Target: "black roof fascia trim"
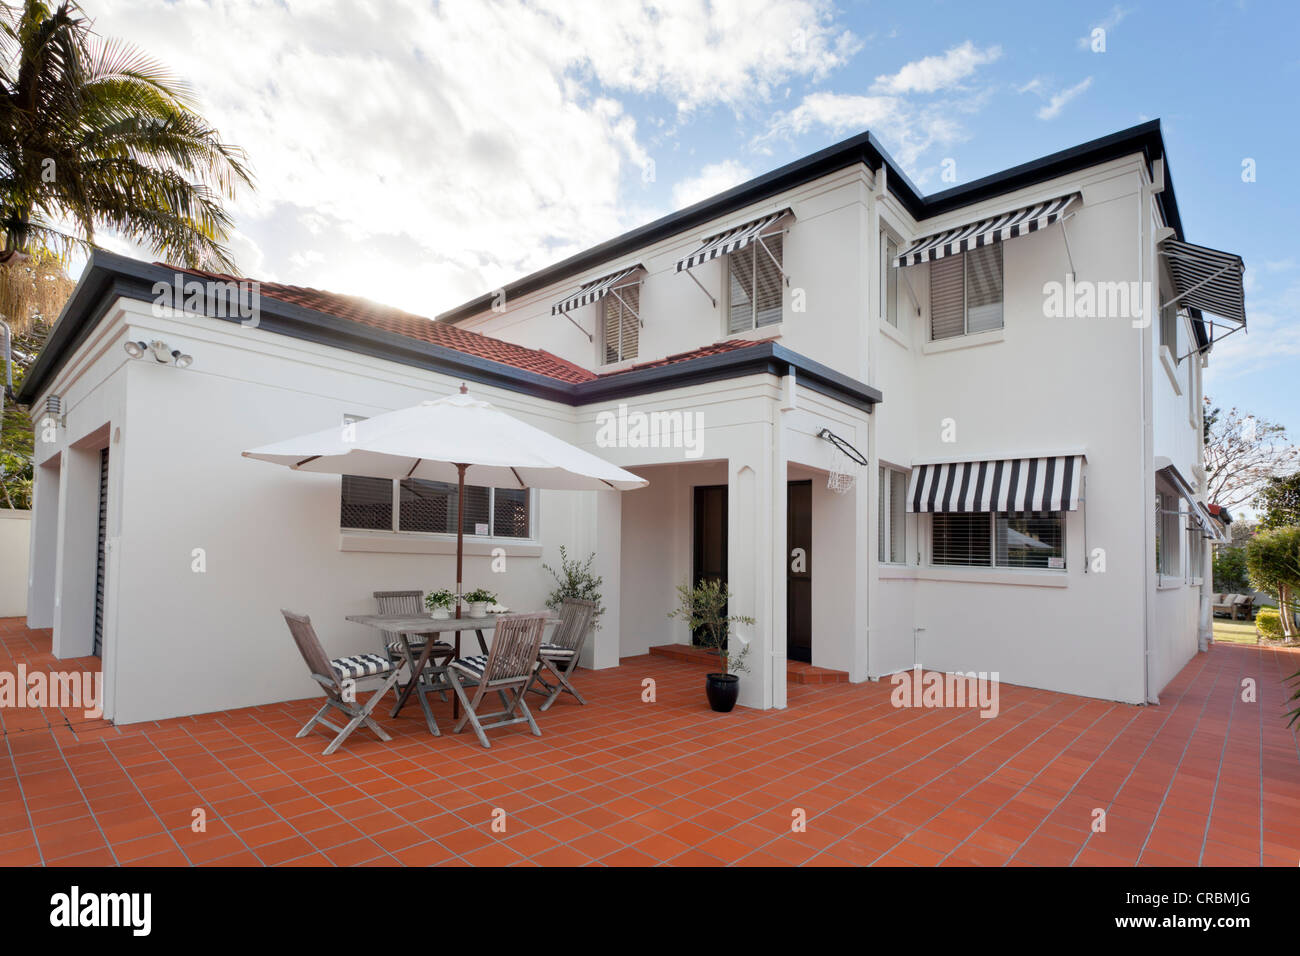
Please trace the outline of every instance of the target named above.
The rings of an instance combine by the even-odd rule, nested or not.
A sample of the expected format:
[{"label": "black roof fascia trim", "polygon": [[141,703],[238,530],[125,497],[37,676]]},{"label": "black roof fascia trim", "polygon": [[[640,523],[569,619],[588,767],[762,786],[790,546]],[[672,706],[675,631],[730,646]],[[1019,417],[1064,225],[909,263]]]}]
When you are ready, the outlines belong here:
[{"label": "black roof fascia trim", "polygon": [[[773,343],[763,343],[669,365],[625,372],[580,383],[564,383],[536,373],[264,296],[257,328],[279,334],[573,406],[763,372],[781,376],[793,368],[800,383],[849,405],[868,410],[881,399],[880,391]],[[45,346],[20,388],[17,403],[30,406],[76,348],[80,346],[119,298],[154,302],[153,285],[157,282],[171,283],[176,271],[96,250]],[[202,316],[211,320],[241,323],[241,317]]]},{"label": "black roof fascia trim", "polygon": [[[1137,152],[1143,153],[1149,171],[1154,160],[1165,158],[1166,189],[1157,197],[1167,223],[1182,237],[1183,231],[1163,143],[1159,120],[1153,120],[1031,161],[924,198],[870,132],[861,133],[696,204],[635,229],[503,286],[507,298],[525,295],[613,259],[640,251],[643,247],[770,198],[779,193],[860,162],[877,172],[883,164],[889,168],[887,188],[918,221]],[[486,294],[439,314],[436,319],[454,324],[484,311],[493,303],[496,293]]]},{"label": "black roof fascia trim", "polygon": [[883,399],[880,391],[772,342],[766,342],[713,355],[700,357],[671,365],[624,372],[580,384],[575,387],[576,404],[584,405],[754,374],[771,374],[779,377],[794,372],[797,383],[846,404],[869,412]]}]

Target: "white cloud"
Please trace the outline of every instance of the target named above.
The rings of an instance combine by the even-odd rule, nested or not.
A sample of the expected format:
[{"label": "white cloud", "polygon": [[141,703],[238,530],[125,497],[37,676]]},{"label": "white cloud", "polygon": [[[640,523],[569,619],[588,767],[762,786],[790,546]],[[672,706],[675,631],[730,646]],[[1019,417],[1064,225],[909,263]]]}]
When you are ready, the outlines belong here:
[{"label": "white cloud", "polygon": [[664,0],[650,13],[639,4],[558,5],[546,11],[525,0],[389,0],[380,7],[335,0],[99,0],[95,28],[104,35],[125,37],[190,80],[224,140],[246,147],[257,178],[257,192],[241,196],[234,210],[242,237],[236,248],[242,272],[261,270],[260,277],[369,296],[429,315],[618,233],[662,211],[644,208],[633,188],[651,149],[619,96],[662,96],[681,114],[715,105],[747,113],[790,80],[819,80],[851,58],[858,40],[835,24],[831,0]]},{"label": "white cloud", "polygon": [[978,67],[996,61],[1001,55],[1001,47],[991,46],[981,50],[969,40],[939,55],[930,56],[905,64],[896,74],[877,76],[871,92],[888,94],[929,93],[953,87],[973,74]]},{"label": "white cloud", "polygon": [[1049,102],[1038,110],[1036,114],[1039,119],[1048,120],[1056,118],[1063,110],[1066,105],[1084,92],[1091,86],[1093,78],[1089,76],[1082,81],[1067,89],[1057,92],[1050,97]]},{"label": "white cloud", "polygon": [[949,145],[965,138],[964,130],[951,114],[961,109],[948,104],[918,108],[902,97],[853,95],[821,92],[807,95],[796,108],[773,115],[766,132],[754,141],[760,147],[777,138],[790,140],[817,127],[837,136],[870,129],[911,176],[913,167],[922,154],[933,147]]},{"label": "white cloud", "polygon": [[1125,10],[1116,4],[1106,17],[1092,26],[1087,35],[1080,37],[1077,42],[1080,49],[1091,50],[1093,42],[1093,31],[1099,29],[1104,30],[1108,38],[1111,31],[1128,16],[1131,10]]},{"label": "white cloud", "polygon": [[682,180],[674,185],[672,193],[673,209],[681,209],[724,191],[751,178],[753,174],[751,170],[736,160],[728,159],[721,162],[704,166],[698,175]]}]

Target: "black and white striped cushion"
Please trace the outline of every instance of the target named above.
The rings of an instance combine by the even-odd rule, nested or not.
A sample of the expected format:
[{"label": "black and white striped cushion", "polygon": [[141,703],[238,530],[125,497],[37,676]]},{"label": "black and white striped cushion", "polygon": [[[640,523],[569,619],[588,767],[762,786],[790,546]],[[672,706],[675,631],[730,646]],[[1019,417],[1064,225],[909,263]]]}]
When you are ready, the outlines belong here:
[{"label": "black and white striped cushion", "polygon": [[340,679],[355,679],[386,674],[394,670],[397,665],[381,655],[370,653],[364,653],[335,659],[330,662],[336,676]]},{"label": "black and white striped cushion", "polygon": [[574,652],[573,649],[550,643],[543,643],[541,646],[541,655],[549,657],[572,657]]},{"label": "black and white striped cushion", "polygon": [[[431,655],[440,655],[443,653],[451,653],[454,649],[452,645],[444,642],[435,642]],[[423,640],[410,640],[409,643],[412,653],[418,655],[423,651],[425,643]],[[398,654],[402,652],[402,645],[400,640],[389,643],[388,649],[391,653]]]},{"label": "black and white striped cushion", "polygon": [[488,655],[477,655],[454,661],[451,666],[456,669],[475,679],[482,678],[488,659]]}]

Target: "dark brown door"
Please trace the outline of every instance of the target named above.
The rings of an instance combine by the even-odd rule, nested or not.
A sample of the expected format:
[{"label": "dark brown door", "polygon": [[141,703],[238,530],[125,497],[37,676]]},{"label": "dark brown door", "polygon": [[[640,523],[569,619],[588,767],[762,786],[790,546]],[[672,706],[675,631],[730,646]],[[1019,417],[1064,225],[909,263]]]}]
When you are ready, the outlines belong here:
[{"label": "dark brown door", "polygon": [[[727,582],[727,561],[728,489],[726,485],[696,486],[694,490],[693,586],[708,578]],[[701,643],[697,635],[693,643]]]},{"label": "dark brown door", "polygon": [[812,537],[812,488],[810,480],[788,482],[787,523],[787,659],[811,663]]}]

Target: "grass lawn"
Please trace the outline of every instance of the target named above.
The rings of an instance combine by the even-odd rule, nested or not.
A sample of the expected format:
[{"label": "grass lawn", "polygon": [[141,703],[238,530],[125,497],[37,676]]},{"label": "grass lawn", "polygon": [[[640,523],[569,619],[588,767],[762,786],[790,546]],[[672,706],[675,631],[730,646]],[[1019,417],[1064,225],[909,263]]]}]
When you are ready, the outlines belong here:
[{"label": "grass lawn", "polygon": [[1255,645],[1257,642],[1257,637],[1254,621],[1233,621],[1226,618],[1215,618],[1213,622],[1213,638],[1217,642]]}]

